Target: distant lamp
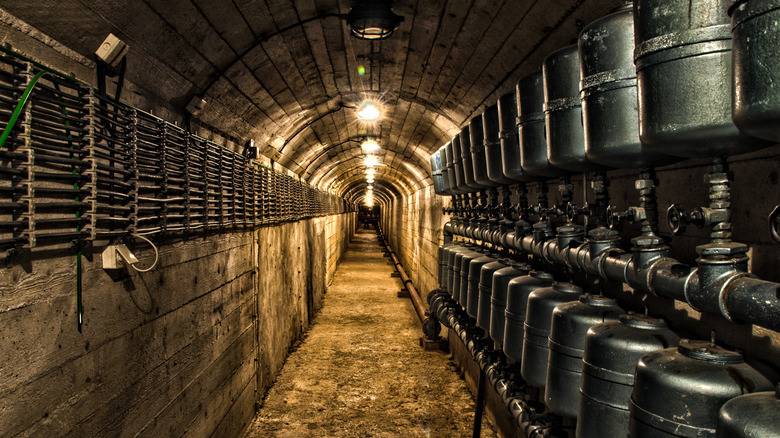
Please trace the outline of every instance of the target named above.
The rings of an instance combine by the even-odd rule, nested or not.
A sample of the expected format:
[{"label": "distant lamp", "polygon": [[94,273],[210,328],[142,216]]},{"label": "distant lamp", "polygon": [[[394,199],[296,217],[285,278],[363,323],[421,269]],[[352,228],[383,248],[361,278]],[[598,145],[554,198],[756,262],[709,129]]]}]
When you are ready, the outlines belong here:
[{"label": "distant lamp", "polygon": [[367,183],[372,184],[374,183],[374,179],[372,178],[367,178]]},{"label": "distant lamp", "polygon": [[379,164],[377,158],[374,156],[371,155],[364,157],[364,165],[368,167],[373,167]]},{"label": "distant lamp", "polygon": [[369,100],[365,100],[367,101],[362,102],[357,109],[357,115],[358,119],[365,121],[373,121],[378,119],[381,115],[379,110],[373,102]]},{"label": "distant lamp", "polygon": [[375,140],[371,139],[366,139],[361,145],[362,150],[365,152],[370,153],[378,151],[380,148],[380,146]]},{"label": "distant lamp", "polygon": [[359,39],[370,40],[378,40],[385,39],[391,36],[398,27],[400,23],[404,21],[404,17],[392,12],[392,0],[358,0],[353,8],[347,15],[347,22],[349,25],[353,36]]},{"label": "distant lamp", "polygon": [[374,176],[376,174],[376,170],[372,168],[367,168],[365,172],[367,176]]}]

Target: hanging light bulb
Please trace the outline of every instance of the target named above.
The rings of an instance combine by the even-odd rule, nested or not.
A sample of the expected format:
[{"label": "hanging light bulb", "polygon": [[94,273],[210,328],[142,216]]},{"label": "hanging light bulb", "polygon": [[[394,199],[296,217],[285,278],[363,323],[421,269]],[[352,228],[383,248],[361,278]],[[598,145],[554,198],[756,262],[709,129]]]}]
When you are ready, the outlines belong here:
[{"label": "hanging light bulb", "polygon": [[375,181],[374,180],[373,178],[367,178],[367,183],[371,184]]},{"label": "hanging light bulb", "polygon": [[353,8],[347,15],[347,22],[350,26],[351,34],[358,39],[371,40],[385,39],[391,36],[398,27],[400,23],[404,21],[404,17],[393,13],[392,8],[392,1],[388,0],[361,0],[356,2]]},{"label": "hanging light bulb", "polygon": [[357,111],[357,116],[360,120],[367,121],[373,121],[378,119],[381,115],[379,110],[375,104],[370,100],[365,100],[358,106]]},{"label": "hanging light bulb", "polygon": [[375,140],[371,139],[366,139],[361,145],[362,150],[367,153],[377,152],[380,148],[380,146]]},{"label": "hanging light bulb", "polygon": [[372,155],[369,155],[364,157],[364,165],[368,167],[373,167],[379,164],[377,157],[376,157]]},{"label": "hanging light bulb", "polygon": [[367,176],[374,176],[376,174],[376,170],[373,168],[367,168],[365,172]]}]

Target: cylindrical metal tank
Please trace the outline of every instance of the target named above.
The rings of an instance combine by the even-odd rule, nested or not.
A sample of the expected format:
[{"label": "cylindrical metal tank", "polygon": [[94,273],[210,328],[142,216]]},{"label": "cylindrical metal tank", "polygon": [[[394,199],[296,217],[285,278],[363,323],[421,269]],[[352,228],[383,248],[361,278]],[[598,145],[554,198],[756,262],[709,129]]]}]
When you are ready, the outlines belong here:
[{"label": "cylindrical metal tank", "polygon": [[613,299],[601,296],[582,295],[578,301],[560,304],[553,311],[549,341],[549,354],[547,375],[545,388],[545,403],[554,412],[565,417],[576,418],[578,413],[580,384],[582,373],[582,361],[587,333],[593,325],[608,321],[617,321],[623,311]]},{"label": "cylindrical metal tank", "polygon": [[585,149],[587,157],[594,162],[606,166],[620,168],[635,168],[666,164],[679,159],[645,149],[640,141],[636,73],[633,61],[634,39],[632,5],[627,2],[612,13],[591,23],[582,30],[578,39],[578,48],[580,60],[581,80],[580,84],[582,103]]},{"label": "cylindrical metal tank", "polygon": [[472,166],[475,182],[486,187],[493,187],[499,185],[488,177],[488,173],[485,144],[484,140],[483,115],[479,115],[471,119],[469,126],[469,131],[471,148]]},{"label": "cylindrical metal tank", "polygon": [[585,151],[582,111],[582,104],[579,91],[580,77],[579,57],[577,45],[572,45],[556,51],[547,56],[543,63],[544,100],[545,122],[547,140],[548,156],[550,164],[558,168],[571,172],[587,172],[603,168],[588,160]]},{"label": "cylindrical metal tank", "polygon": [[461,155],[461,166],[463,170],[465,185],[472,191],[478,191],[487,187],[476,182],[473,175],[475,175],[472,155],[470,135],[470,128],[467,124],[460,132],[458,136],[461,142],[459,142]]},{"label": "cylindrical metal tank", "polygon": [[498,102],[486,108],[483,114],[483,127],[484,145],[488,177],[493,182],[500,185],[508,185],[516,182],[504,174],[501,144],[501,125],[499,117]]},{"label": "cylindrical metal tank", "polygon": [[523,76],[518,82],[516,87],[518,111],[517,126],[519,137],[520,157],[522,170],[531,175],[538,178],[548,178],[562,175],[566,173],[552,166],[549,161],[544,108],[544,85],[542,71]]},{"label": "cylindrical metal tank", "polygon": [[635,0],[635,61],[638,80],[641,138],[649,150],[685,157],[711,157],[743,153],[763,147],[766,143],[740,133],[732,121],[732,73],[730,20],[727,14],[728,0]]},{"label": "cylindrical metal tank", "polygon": [[526,173],[521,166],[521,156],[517,123],[518,112],[516,91],[512,91],[501,96],[498,102],[499,127],[500,131],[500,145],[502,161],[503,174],[515,182],[522,182],[530,180],[531,176]]},{"label": "cylindrical metal tank", "polygon": [[435,151],[430,157],[432,180],[433,180],[434,192],[438,195],[444,195],[444,186],[442,178],[441,161],[440,155],[439,151]]},{"label": "cylindrical metal tank", "polygon": [[552,314],[556,306],[567,302],[576,301],[583,292],[582,288],[570,283],[555,283],[550,287],[541,288],[531,293],[527,302],[523,351],[521,366],[521,375],[528,383],[542,389],[546,383],[549,352],[548,338],[550,333]]},{"label": "cylindrical metal tank", "polygon": [[671,348],[649,353],[641,357],[636,369],[634,387],[630,400],[629,438],[679,437],[715,437],[719,409],[729,400],[742,394],[772,390],[773,386],[765,377],[745,362],[741,354],[704,341],[681,340],[677,348]]},{"label": "cylindrical metal tank", "polygon": [[453,144],[454,138],[453,141],[449,142],[444,146],[445,150],[444,158],[447,171],[448,180],[453,194],[462,194],[466,192],[461,188],[462,180],[462,174],[459,180],[458,173],[459,162],[456,166],[456,157]]},{"label": "cylindrical metal tank", "polygon": [[509,283],[516,278],[520,278],[526,275],[530,272],[530,267],[525,264],[512,263],[511,265],[494,273],[493,278],[492,293],[490,299],[490,316],[489,329],[490,335],[496,344],[503,348],[503,343],[505,327],[505,313]]},{"label": "cylindrical metal tank", "polygon": [[459,283],[458,290],[458,296],[456,299],[465,310],[468,300],[469,274],[470,264],[472,260],[485,256],[485,253],[480,248],[473,248],[472,251],[465,254],[461,257],[459,275],[460,278],[455,280]]},{"label": "cylindrical metal tank", "polygon": [[[478,309],[479,301],[481,272],[484,265],[497,261],[496,257],[483,255],[483,256],[471,260],[468,266],[467,289],[465,300],[460,304],[465,304],[466,310],[469,316],[476,319],[478,316]],[[462,291],[460,296],[464,299]],[[465,269],[465,265],[461,268]]]},{"label": "cylindrical metal tank", "polygon": [[461,271],[463,264],[462,259],[463,261],[464,256],[470,256],[469,261],[474,258],[483,255],[478,253],[471,247],[461,247],[463,248],[454,249],[452,253],[451,252],[452,261],[448,263],[448,268],[451,269],[450,284],[450,291],[454,299],[463,306],[466,302],[461,302],[461,287],[462,283],[461,278]]},{"label": "cylindrical metal tank", "polygon": [[490,328],[491,299],[493,292],[494,276],[496,272],[505,268],[512,262],[506,259],[498,259],[500,260],[483,265],[480,272],[477,301],[477,306],[476,315],[477,325],[488,332]]},{"label": "cylindrical metal tank", "polygon": [[759,392],[738,396],[725,403],[720,410],[716,438],[744,438],[775,437],[780,436],[780,383],[772,392]]},{"label": "cylindrical metal tank", "polygon": [[507,287],[507,298],[505,312],[505,323],[503,341],[503,350],[507,357],[517,362],[522,361],[525,324],[528,297],[536,290],[552,286],[553,282],[553,276],[547,272],[539,271],[532,271],[529,275],[514,279],[510,281]]},{"label": "cylindrical metal tank", "polygon": [[743,133],[774,142],[780,142],[780,75],[780,59],[777,55],[777,51],[769,49],[780,47],[780,0],[732,0],[732,5],[729,10],[732,26],[732,41],[733,79],[734,95],[732,113],[733,121]]},{"label": "cylindrical metal tank", "polygon": [[440,245],[438,248],[438,277],[437,279],[441,288],[448,291],[447,287],[448,287],[447,279],[448,273],[448,254],[450,250],[458,246],[456,243],[447,243],[449,244]]},{"label": "cylindrical metal tank", "polygon": [[441,175],[442,185],[443,191],[445,195],[452,195],[456,194],[452,189],[454,188],[450,185],[449,176],[449,169],[447,168],[446,145],[441,147],[438,151],[441,165]]},{"label": "cylindrical metal tank", "polygon": [[450,144],[452,151],[451,158],[453,166],[453,171],[455,176],[456,186],[462,193],[469,193],[475,191],[475,190],[467,185],[466,177],[464,171],[462,152],[461,135],[457,135],[451,140]]},{"label": "cylindrical metal tank", "polygon": [[679,344],[679,337],[669,329],[663,320],[635,314],[625,314],[620,316],[620,320],[601,323],[590,328],[586,337],[582,368],[583,373],[580,390],[580,399],[576,432],[576,438],[625,438],[629,425],[629,399],[633,388],[635,368],[642,355]]}]

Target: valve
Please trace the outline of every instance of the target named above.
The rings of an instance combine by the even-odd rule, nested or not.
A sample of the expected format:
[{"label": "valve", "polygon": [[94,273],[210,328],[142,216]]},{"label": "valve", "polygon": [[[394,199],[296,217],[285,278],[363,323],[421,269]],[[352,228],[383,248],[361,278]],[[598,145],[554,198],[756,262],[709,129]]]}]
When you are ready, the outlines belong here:
[{"label": "valve", "polygon": [[607,217],[607,223],[610,229],[620,225],[624,222],[634,222],[630,211],[622,212],[616,211],[616,206],[608,206],[606,211]]},{"label": "valve", "polygon": [[566,206],[566,215],[569,221],[575,221],[578,216],[582,215],[590,217],[592,214],[591,208],[587,202],[583,207],[577,207],[576,203],[569,202]]},{"label": "valve", "polygon": [[772,238],[775,242],[780,243],[780,205],[777,205],[770,214],[768,218],[769,222],[769,226],[770,234]]},{"label": "valve", "polygon": [[672,233],[675,235],[682,235],[686,230],[689,223],[702,228],[705,224],[704,212],[700,209],[697,209],[689,213],[687,213],[682,205],[678,204],[672,204],[667,210],[667,225]]}]

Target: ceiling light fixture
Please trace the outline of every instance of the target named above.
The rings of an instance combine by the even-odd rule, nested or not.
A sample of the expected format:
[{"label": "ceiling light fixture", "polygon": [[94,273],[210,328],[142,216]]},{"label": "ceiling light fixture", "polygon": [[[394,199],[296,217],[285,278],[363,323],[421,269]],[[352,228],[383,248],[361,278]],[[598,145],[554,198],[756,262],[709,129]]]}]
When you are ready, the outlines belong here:
[{"label": "ceiling light fixture", "polygon": [[378,40],[385,39],[391,36],[398,27],[400,23],[404,21],[404,17],[392,12],[392,0],[358,0],[353,8],[347,15],[347,22],[349,25],[353,36],[359,39],[370,40]]},{"label": "ceiling light fixture", "polygon": [[375,140],[371,139],[366,139],[361,145],[362,150],[365,152],[369,153],[378,151],[380,148],[380,146]]},{"label": "ceiling light fixture", "polygon": [[373,121],[378,119],[381,115],[379,110],[373,101],[369,100],[365,100],[358,106],[357,111],[357,116],[359,120],[366,121]]},{"label": "ceiling light fixture", "polygon": [[371,155],[369,155],[364,157],[364,165],[368,167],[373,167],[379,164],[378,160],[375,156]]}]

